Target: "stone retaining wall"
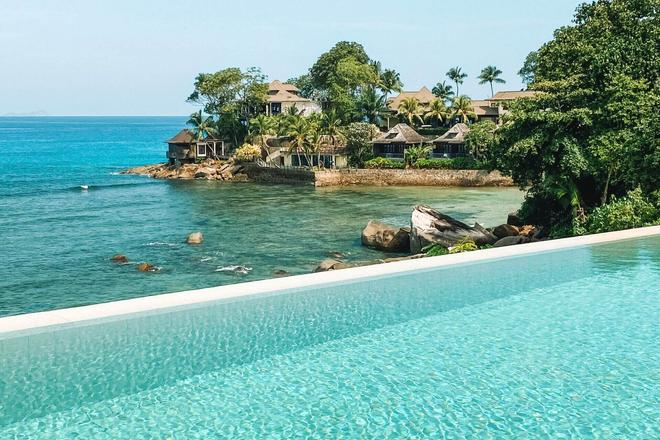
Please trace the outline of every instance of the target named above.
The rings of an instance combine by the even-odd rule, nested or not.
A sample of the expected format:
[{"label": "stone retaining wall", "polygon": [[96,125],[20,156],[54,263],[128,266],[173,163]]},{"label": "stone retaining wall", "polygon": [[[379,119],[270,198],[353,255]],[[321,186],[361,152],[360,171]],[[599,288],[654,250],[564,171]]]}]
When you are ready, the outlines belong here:
[{"label": "stone retaining wall", "polygon": [[468,187],[491,186],[513,186],[513,181],[508,177],[504,176],[498,171],[489,172],[484,170],[446,170],[412,169],[403,170],[399,169],[346,169],[342,170],[319,171],[315,172],[315,186],[319,187],[328,186],[343,186],[360,185],[383,186],[447,186]]},{"label": "stone retaining wall", "polygon": [[265,183],[296,184],[307,184],[311,185],[314,184],[315,178],[315,174],[313,171],[296,168],[273,168],[261,167],[254,165],[256,166],[247,166],[244,173],[247,174],[249,181]]}]

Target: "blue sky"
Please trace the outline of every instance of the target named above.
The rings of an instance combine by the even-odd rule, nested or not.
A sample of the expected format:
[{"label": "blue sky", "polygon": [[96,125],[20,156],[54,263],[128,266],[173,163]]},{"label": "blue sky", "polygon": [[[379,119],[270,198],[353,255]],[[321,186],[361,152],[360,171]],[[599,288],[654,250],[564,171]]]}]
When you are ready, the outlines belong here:
[{"label": "blue sky", "polygon": [[306,72],[319,55],[338,41],[347,40],[362,42],[371,57],[400,72],[406,90],[432,85],[445,78],[445,72],[452,66],[460,66],[470,75],[460,90],[477,99],[489,95],[488,86],[478,85],[476,76],[484,65],[493,64],[503,70],[507,84],[498,88],[517,90],[521,84],[516,74],[527,53],[550,39],[555,28],[569,24],[579,0],[441,0],[379,1],[339,0],[318,2],[306,1],[228,1],[78,0],[0,0],[0,60],[0,114],[42,111],[54,115],[185,115],[196,109],[185,102],[196,74],[233,66],[241,67],[258,66],[272,79],[286,79]]}]

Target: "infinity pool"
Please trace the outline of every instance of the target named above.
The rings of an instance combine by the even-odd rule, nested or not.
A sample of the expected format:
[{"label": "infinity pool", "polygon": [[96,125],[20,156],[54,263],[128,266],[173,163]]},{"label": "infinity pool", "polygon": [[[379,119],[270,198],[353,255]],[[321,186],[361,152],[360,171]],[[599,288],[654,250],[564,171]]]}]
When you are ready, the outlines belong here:
[{"label": "infinity pool", "polygon": [[545,437],[660,438],[660,236],[428,269],[179,308],[174,310],[17,334],[0,334],[0,438],[82,438],[86,439],[199,438],[510,438]]}]

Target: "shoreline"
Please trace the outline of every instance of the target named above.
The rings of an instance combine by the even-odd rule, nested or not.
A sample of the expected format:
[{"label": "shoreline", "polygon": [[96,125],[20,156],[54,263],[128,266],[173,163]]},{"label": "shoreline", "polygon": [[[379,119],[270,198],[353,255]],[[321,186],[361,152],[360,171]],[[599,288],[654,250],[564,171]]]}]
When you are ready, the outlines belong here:
[{"label": "shoreline", "polygon": [[468,187],[511,187],[515,186],[511,178],[503,175],[498,171],[474,170],[420,169],[358,169],[312,170],[301,168],[288,168],[262,167],[254,163],[238,163],[231,161],[213,161],[209,160],[198,164],[187,164],[177,167],[164,163],[135,167],[124,170],[120,174],[140,175],[163,180],[211,180],[233,182],[247,182],[273,184],[312,185],[318,187],[385,186]]}]

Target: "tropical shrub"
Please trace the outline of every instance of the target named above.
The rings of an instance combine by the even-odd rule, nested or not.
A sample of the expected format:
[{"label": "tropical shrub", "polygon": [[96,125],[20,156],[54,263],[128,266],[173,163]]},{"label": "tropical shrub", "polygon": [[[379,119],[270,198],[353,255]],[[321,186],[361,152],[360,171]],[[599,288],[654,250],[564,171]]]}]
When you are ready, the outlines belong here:
[{"label": "tropical shrub", "polygon": [[364,166],[364,163],[373,157],[373,149],[370,143],[379,133],[378,128],[373,124],[357,122],[358,123],[352,123],[347,126],[342,128],[341,132],[346,141],[346,145],[349,163],[354,166],[360,167]]},{"label": "tropical shrub", "polygon": [[447,250],[449,254],[453,254],[478,250],[478,247],[474,241],[470,237],[466,237]]},{"label": "tropical shrub", "polygon": [[404,164],[402,161],[398,160],[380,157],[378,157],[373,159],[369,160],[364,163],[364,167],[370,169],[404,169]]},{"label": "tropical shrub", "polygon": [[404,155],[404,162],[406,166],[414,166],[419,160],[428,159],[434,147],[428,146],[417,146],[415,147],[411,147],[405,150]]},{"label": "tropical shrub", "polygon": [[628,193],[625,197],[619,198],[613,197],[612,201],[608,203],[596,208],[589,216],[586,228],[588,233],[598,233],[640,227],[656,223],[660,220],[660,213],[657,207],[644,197],[640,188],[638,188]]},{"label": "tropical shrub", "polygon": [[452,159],[421,159],[416,162],[415,167],[423,169],[453,169],[453,163]]},{"label": "tropical shrub", "polygon": [[457,157],[451,159],[452,163],[452,169],[484,169],[485,165],[471,157]]},{"label": "tropical shrub", "polygon": [[447,248],[439,244],[432,244],[422,248],[422,252],[423,252],[428,256],[439,256],[448,254],[449,252]]},{"label": "tropical shrub", "polygon": [[474,158],[478,160],[482,160],[494,143],[495,137],[496,124],[493,121],[485,120],[471,124],[469,132],[465,136],[465,145],[467,149]]},{"label": "tropical shrub", "polygon": [[253,161],[260,157],[261,157],[261,147],[256,145],[248,144],[244,144],[236,150],[235,154],[238,160],[243,161]]}]

